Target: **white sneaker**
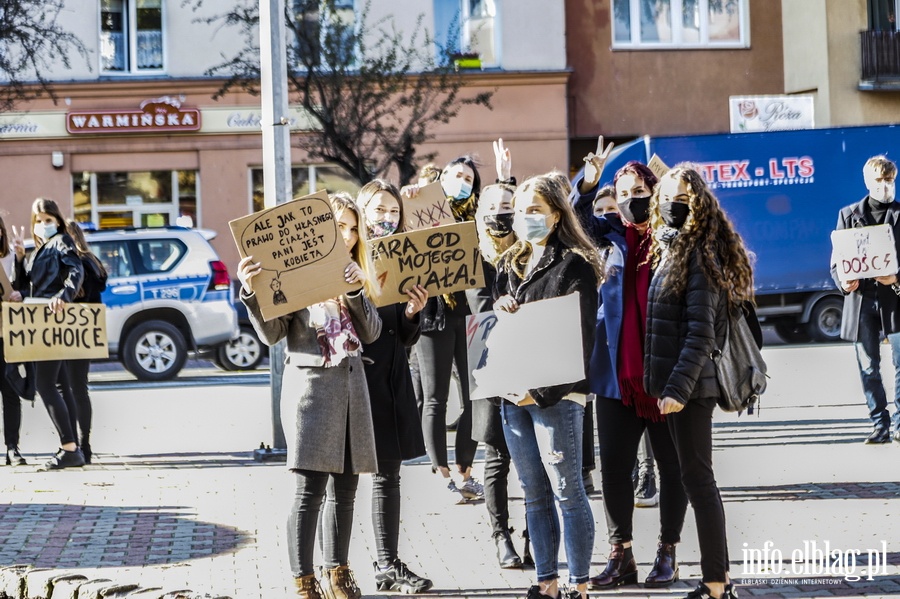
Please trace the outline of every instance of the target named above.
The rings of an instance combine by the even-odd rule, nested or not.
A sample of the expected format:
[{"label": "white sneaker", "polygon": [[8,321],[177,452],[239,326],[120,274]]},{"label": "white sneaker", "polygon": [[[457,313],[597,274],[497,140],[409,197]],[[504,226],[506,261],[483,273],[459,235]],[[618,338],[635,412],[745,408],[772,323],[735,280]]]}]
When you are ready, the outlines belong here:
[{"label": "white sneaker", "polygon": [[462,496],[468,500],[478,500],[484,498],[484,489],[482,484],[473,477],[471,477],[465,481],[462,487],[458,489]]},{"label": "white sneaker", "polygon": [[452,499],[452,503],[459,505],[466,503],[466,498],[460,490],[456,485],[455,481],[451,480],[447,486],[448,491],[450,491]]}]

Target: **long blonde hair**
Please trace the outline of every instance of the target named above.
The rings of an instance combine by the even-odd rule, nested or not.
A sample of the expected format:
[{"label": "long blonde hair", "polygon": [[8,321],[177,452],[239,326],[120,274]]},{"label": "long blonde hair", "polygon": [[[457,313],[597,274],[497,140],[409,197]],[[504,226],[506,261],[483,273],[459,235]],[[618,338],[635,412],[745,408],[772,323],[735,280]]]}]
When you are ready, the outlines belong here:
[{"label": "long blonde hair", "polygon": [[376,274],[370,253],[367,247],[367,239],[365,219],[360,208],[348,194],[333,194],[329,196],[335,220],[338,220],[345,211],[350,210],[355,216],[357,220],[358,240],[350,252],[352,258],[360,267],[366,275],[366,280],[363,285],[365,293],[371,298],[377,297],[380,293],[380,289],[376,282]]},{"label": "long blonde hair", "polygon": [[[669,270],[662,284],[678,296],[684,292],[687,279],[689,262],[694,251],[698,252],[701,269],[707,280],[726,293],[731,306],[738,306],[745,300],[753,302],[754,296],[751,260],[742,240],[699,172],[687,163],[680,163],[663,175],[662,179],[670,178],[685,183],[689,194],[690,217],[669,246],[667,257]],[[666,227],[659,211],[659,191],[662,185],[656,185],[650,204],[650,227],[656,232]],[[664,248],[658,237],[654,235],[650,251],[653,267],[660,263]]]},{"label": "long blonde hair", "polygon": [[[552,210],[558,213],[560,218],[552,235],[556,235],[561,245],[567,250],[578,254],[590,264],[597,278],[598,285],[605,280],[605,267],[595,248],[583,230],[569,202],[565,187],[558,176],[551,173],[529,178],[516,189],[512,202],[514,207],[517,199],[528,193],[532,193],[544,199]],[[502,254],[500,260],[504,265],[508,265],[521,277],[525,277],[525,268],[532,251],[531,245],[523,240],[518,240]]]},{"label": "long blonde hair", "polygon": [[73,219],[66,220],[66,231],[73,240],[77,254],[82,258],[86,257],[94,263],[101,274],[106,275],[106,270],[99,258],[90,250],[85,238],[81,227],[78,222]]}]

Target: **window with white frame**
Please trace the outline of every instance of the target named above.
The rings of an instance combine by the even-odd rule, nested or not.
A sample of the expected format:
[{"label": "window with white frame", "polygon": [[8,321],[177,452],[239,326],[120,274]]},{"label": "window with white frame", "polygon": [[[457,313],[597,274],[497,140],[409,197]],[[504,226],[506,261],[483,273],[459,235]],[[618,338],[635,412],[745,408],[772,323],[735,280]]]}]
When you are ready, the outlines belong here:
[{"label": "window with white frame", "polygon": [[497,9],[495,0],[462,0],[461,23],[461,46],[463,51],[477,53],[481,60],[483,66],[495,66],[498,62],[497,35]]},{"label": "window with white frame", "polygon": [[[327,165],[315,165],[293,166],[291,170],[292,188],[292,197],[299,197],[325,190],[329,193],[346,192],[355,198],[360,188],[359,183],[340,167],[326,164]],[[252,168],[251,173],[251,211],[256,212],[265,208],[264,201],[264,181],[262,168]]]},{"label": "window with white frame", "polygon": [[[355,61],[354,37],[356,24],[355,0],[333,0],[327,4],[319,0],[293,0],[293,13],[295,22],[297,41],[297,52],[311,58],[311,64],[317,65],[321,64],[322,50],[350,53],[346,55],[338,55],[330,60],[339,65],[352,65]],[[332,23],[337,25],[342,35],[341,39],[328,39],[329,32],[322,27],[327,23]]]},{"label": "window with white frame", "polygon": [[129,73],[158,72],[164,70],[163,0],[100,0],[100,49],[101,71],[107,73]]},{"label": "window with white frame", "polygon": [[612,0],[613,14],[613,49],[718,48],[741,48],[749,46],[749,18],[748,14],[749,0]]}]

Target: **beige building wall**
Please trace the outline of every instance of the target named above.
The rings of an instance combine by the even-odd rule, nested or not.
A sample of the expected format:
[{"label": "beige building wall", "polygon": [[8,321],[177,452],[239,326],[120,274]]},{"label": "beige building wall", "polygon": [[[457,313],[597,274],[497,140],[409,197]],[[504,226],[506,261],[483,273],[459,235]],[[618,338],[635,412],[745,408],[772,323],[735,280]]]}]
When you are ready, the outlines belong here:
[{"label": "beige building wall", "polygon": [[897,123],[900,119],[900,91],[861,91],[859,87],[861,72],[860,42],[859,33],[867,29],[868,23],[866,0],[782,0],[784,51],[784,67],[785,89],[786,93],[813,93],[816,97],[816,127],[830,127]]}]

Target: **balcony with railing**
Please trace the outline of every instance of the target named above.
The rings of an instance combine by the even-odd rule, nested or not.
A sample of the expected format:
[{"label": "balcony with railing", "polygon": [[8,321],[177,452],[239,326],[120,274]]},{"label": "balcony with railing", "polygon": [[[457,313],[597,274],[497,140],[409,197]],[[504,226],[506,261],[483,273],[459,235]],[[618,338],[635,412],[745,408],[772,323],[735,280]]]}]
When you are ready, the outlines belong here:
[{"label": "balcony with railing", "polygon": [[900,32],[894,31],[861,31],[860,36],[861,60],[861,72],[859,86],[861,90],[900,91]]}]

